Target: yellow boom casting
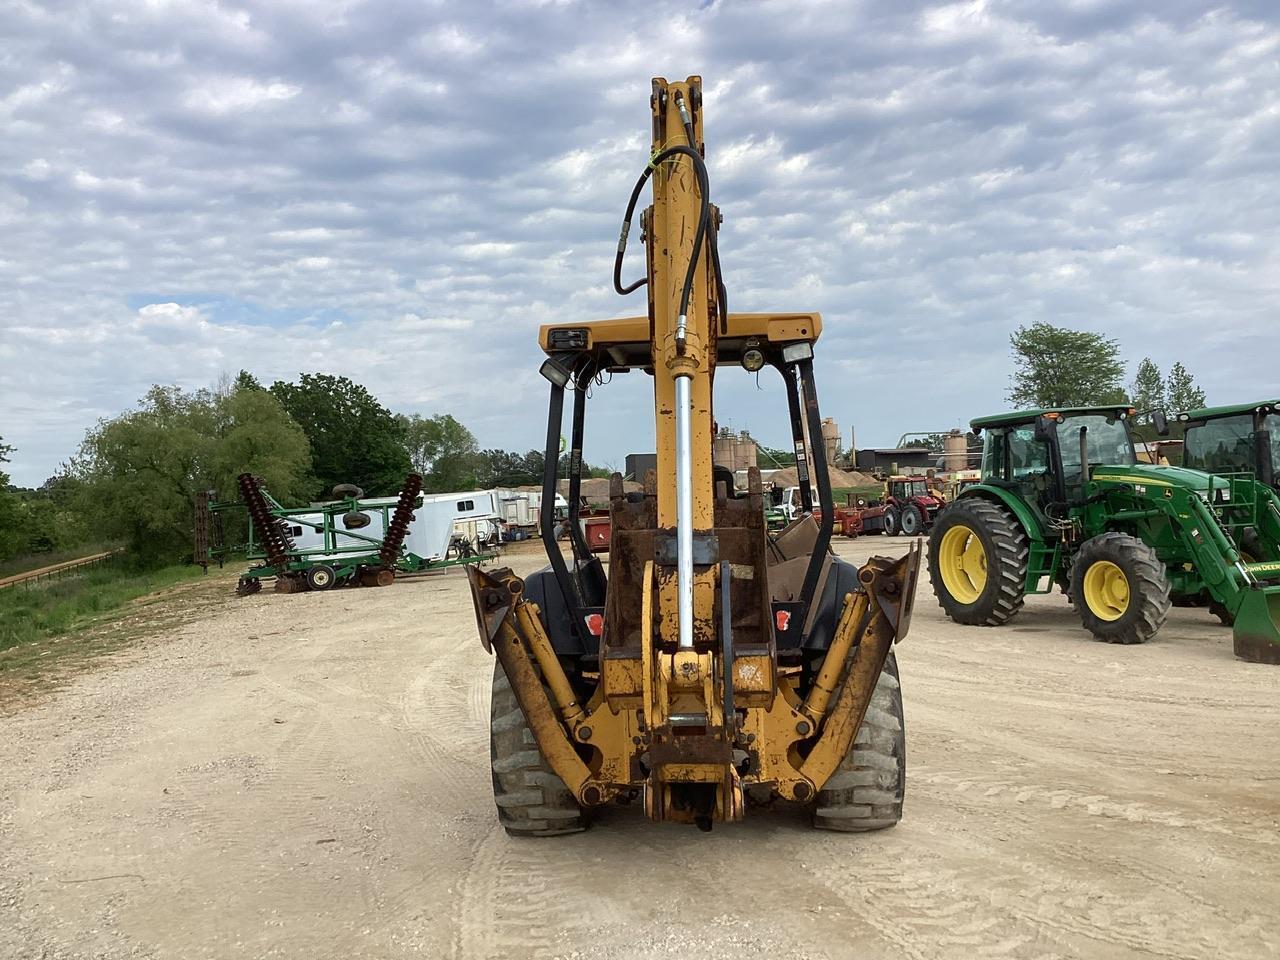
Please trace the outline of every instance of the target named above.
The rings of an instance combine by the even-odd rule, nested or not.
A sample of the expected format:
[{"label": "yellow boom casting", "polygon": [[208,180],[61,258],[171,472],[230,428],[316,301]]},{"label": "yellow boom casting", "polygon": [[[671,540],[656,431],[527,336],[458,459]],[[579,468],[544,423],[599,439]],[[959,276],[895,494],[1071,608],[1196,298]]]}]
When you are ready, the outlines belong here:
[{"label": "yellow boom casting", "polygon": [[[482,642],[497,655],[491,733],[495,793],[500,819],[512,834],[557,834],[584,828],[591,808],[613,801],[640,799],[650,819],[697,823],[742,819],[748,801],[779,797],[808,806],[817,826],[848,830],[876,829],[900,819],[906,765],[901,703],[892,645],[907,633],[919,565],[918,547],[896,560],[875,557],[860,569],[834,557],[829,548],[833,511],[812,364],[822,319],[814,313],[729,314],[719,266],[719,211],[711,204],[703,153],[701,80],[694,76],[679,84],[654,79],[651,100],[653,150],[631,196],[617,250],[613,285],[622,294],[647,286],[646,317],[542,327],[543,374],[551,384],[542,526],[550,566],[522,580],[509,569],[468,569]],[[740,493],[729,471],[713,463],[713,382],[717,367],[776,368],[785,383],[804,510],[786,529],[772,535],[766,530],[759,472],[752,468]],[[640,494],[625,494],[619,474],[611,482],[609,570],[587,548],[578,521],[585,406],[591,385],[634,370],[653,376],[657,458]],[[569,470],[569,558],[560,551],[553,508],[566,391],[573,397]],[[647,266],[644,278],[624,287],[620,273],[638,198],[650,180],[653,202],[640,216]]]}]

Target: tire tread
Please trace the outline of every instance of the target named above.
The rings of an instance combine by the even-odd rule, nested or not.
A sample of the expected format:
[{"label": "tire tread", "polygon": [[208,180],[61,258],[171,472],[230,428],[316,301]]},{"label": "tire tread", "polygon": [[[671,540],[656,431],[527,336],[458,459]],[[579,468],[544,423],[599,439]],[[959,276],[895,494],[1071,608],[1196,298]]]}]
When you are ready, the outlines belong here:
[{"label": "tire tread", "polygon": [[[1020,524],[1007,508],[977,497],[969,497],[950,504],[931,528],[929,559],[930,578],[939,604],[950,619],[964,625],[1000,626],[1012,619],[1022,608],[1025,602],[1025,586],[1030,554],[1030,542]],[[987,577],[998,576],[998,588],[989,598],[985,592],[974,604],[964,605],[957,602],[947,591],[941,576],[937,555],[942,536],[954,524],[947,522],[960,517],[975,533],[980,529],[988,533],[996,549],[996,558],[988,558]]]},{"label": "tire tread", "polygon": [[490,730],[491,764],[495,804],[499,821],[510,836],[554,836],[584,831],[588,825],[586,817],[570,791],[543,758],[500,662],[495,662],[492,689]]},{"label": "tire tread", "polygon": [[854,744],[818,794],[812,806],[813,824],[816,828],[844,832],[865,832],[893,827],[902,819],[906,774],[906,753],[905,730],[896,659],[891,651],[878,681]]}]

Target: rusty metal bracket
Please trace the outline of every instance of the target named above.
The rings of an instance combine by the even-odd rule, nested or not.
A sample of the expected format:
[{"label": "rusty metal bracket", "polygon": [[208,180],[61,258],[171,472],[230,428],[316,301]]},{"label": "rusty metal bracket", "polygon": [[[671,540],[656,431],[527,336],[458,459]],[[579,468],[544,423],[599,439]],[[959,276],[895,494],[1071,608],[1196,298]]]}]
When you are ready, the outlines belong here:
[{"label": "rusty metal bracket", "polygon": [[[719,562],[719,539],[713,534],[705,534],[693,533],[693,565],[698,566],[710,566]],[[664,531],[659,533],[654,537],[655,562],[662,566],[675,566],[677,562],[676,538],[674,534]]]},{"label": "rusty metal bracket", "polygon": [[467,565],[465,569],[472,595],[481,644],[487,653],[493,653],[493,643],[503,622],[512,610],[513,596],[507,585],[515,576],[511,568],[500,568],[487,573],[479,569],[478,565]]},{"label": "rusty metal bracket", "polygon": [[[921,541],[917,540],[911,546],[907,554],[891,562],[880,570],[870,589],[881,612],[893,629],[894,642],[900,642],[908,633],[912,616],[921,562]],[[877,558],[872,561],[886,562],[886,558]]]}]

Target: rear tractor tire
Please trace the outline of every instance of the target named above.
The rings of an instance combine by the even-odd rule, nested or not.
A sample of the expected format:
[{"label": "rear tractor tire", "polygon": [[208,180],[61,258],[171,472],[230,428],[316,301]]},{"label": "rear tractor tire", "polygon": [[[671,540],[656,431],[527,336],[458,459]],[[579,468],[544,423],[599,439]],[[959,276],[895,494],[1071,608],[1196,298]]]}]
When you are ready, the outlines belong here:
[{"label": "rear tractor tire", "polygon": [[924,517],[919,507],[913,504],[909,504],[903,509],[900,519],[900,527],[902,535],[911,536],[918,536],[924,527]]},{"label": "rear tractor tire", "polygon": [[495,660],[492,687],[490,731],[492,780],[499,821],[510,836],[550,836],[581,832],[587,828],[588,822],[572,793],[542,756],[501,664]]},{"label": "rear tractor tire", "polygon": [[988,500],[973,497],[958,500],[939,515],[930,533],[928,564],[931,582],[940,606],[951,620],[966,625],[998,626],[1007,622],[1023,607],[1029,554],[1029,541],[1019,522],[1007,509]]},{"label": "rear tractor tire", "polygon": [[819,829],[847,832],[865,832],[892,827],[902,819],[906,774],[906,742],[901,692],[894,653],[890,651],[853,745],[821,790],[812,806],[813,825]]},{"label": "rear tractor tire", "polygon": [[900,531],[900,521],[899,516],[895,508],[891,507],[887,507],[883,515],[883,534],[891,536],[896,536]]},{"label": "rear tractor tire", "polygon": [[1072,563],[1072,594],[1083,625],[1098,640],[1120,644],[1143,644],[1161,628],[1171,607],[1169,582],[1154,549],[1135,537],[1117,532],[1107,532],[1085,541]]}]

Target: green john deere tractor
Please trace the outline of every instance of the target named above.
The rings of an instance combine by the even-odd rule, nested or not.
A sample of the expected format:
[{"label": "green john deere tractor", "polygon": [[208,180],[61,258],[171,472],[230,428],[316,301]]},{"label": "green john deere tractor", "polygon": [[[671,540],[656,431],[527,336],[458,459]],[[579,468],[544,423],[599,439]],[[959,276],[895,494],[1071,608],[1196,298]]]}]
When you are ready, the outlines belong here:
[{"label": "green john deere tractor", "polygon": [[929,564],[934,589],[946,614],[960,624],[1001,625],[1017,614],[1027,593],[1049,593],[1056,582],[1076,606],[1084,626],[1100,640],[1126,644],[1146,642],[1161,627],[1173,601],[1206,602],[1234,625],[1234,648],[1238,657],[1255,662],[1280,663],[1280,560],[1280,512],[1273,508],[1250,514],[1263,559],[1243,556],[1233,529],[1234,504],[1272,494],[1251,478],[1223,478],[1192,469],[1137,463],[1128,421],[1135,411],[1127,407],[1034,409],[972,420],[972,430],[985,434],[981,482],[966,488],[940,516],[931,533]]},{"label": "green john deere tractor", "polygon": [[1280,518],[1280,400],[1265,400],[1246,404],[1197,409],[1179,413],[1175,419],[1184,427],[1184,465],[1221,477],[1231,483],[1233,496],[1229,508],[1222,511],[1223,518],[1247,563],[1280,560],[1280,555],[1262,534],[1268,515],[1274,520]]},{"label": "green john deere tractor", "polygon": [[1184,465],[1224,477],[1246,477],[1258,480],[1263,486],[1280,495],[1280,400],[1265,400],[1252,403],[1199,409],[1178,413],[1176,419],[1184,429]]}]

